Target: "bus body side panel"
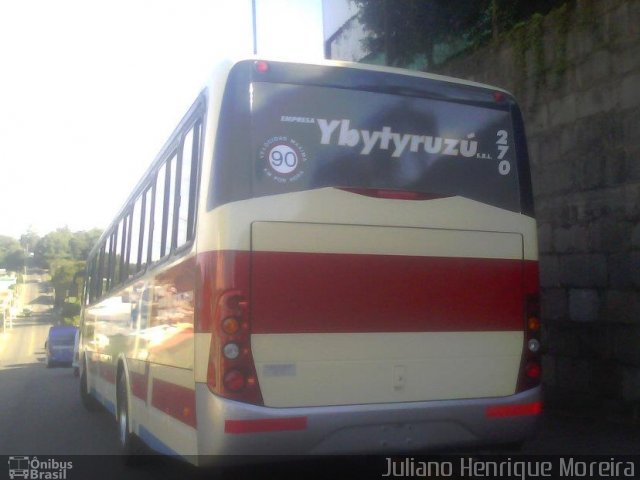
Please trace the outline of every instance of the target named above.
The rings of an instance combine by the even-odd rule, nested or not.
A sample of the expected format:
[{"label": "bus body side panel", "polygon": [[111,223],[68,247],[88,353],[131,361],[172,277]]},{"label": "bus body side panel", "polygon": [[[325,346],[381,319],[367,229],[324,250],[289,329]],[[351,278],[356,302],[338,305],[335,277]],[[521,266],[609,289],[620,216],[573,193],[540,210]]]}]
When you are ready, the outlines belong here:
[{"label": "bus body side panel", "polygon": [[161,269],[140,278],[136,282],[113,294],[94,306],[87,307],[84,312],[85,336],[84,341],[89,370],[89,385],[93,394],[112,414],[116,415],[117,397],[118,359],[124,357],[129,381],[129,405],[133,431],[153,449],[165,454],[187,456],[197,452],[194,364],[194,314],[195,256],[179,259]]}]

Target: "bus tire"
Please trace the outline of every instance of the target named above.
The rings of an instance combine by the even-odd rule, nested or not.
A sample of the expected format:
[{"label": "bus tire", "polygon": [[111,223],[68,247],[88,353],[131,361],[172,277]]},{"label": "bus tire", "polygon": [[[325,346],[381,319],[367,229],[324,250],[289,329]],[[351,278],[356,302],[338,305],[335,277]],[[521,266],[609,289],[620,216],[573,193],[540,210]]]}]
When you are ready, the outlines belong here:
[{"label": "bus tire", "polygon": [[130,466],[134,466],[141,463],[143,450],[141,442],[135,434],[130,431],[130,411],[128,403],[127,386],[126,378],[123,371],[118,380],[117,389],[117,412],[118,434],[122,458],[124,464]]},{"label": "bus tire", "polygon": [[96,399],[92,396],[88,389],[88,383],[87,379],[86,366],[81,372],[80,378],[79,387],[81,402],[86,411],[90,412],[94,412],[98,410],[98,403]]}]

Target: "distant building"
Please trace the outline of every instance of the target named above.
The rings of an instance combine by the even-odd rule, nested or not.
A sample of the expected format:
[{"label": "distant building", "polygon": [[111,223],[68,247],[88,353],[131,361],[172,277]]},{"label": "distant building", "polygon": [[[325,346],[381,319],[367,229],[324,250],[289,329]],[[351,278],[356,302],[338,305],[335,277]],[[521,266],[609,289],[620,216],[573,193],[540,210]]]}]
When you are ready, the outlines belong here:
[{"label": "distant building", "polygon": [[354,3],[349,0],[323,0],[324,37],[325,39],[325,57],[329,59],[359,62],[364,60],[370,54],[363,45],[363,41],[366,36],[363,27],[358,18],[358,10]]},{"label": "distant building", "polygon": [[[383,65],[387,64],[384,52],[378,51],[372,52],[367,50],[363,44],[368,35],[359,19],[359,10],[351,0],[323,0],[323,8],[325,48],[325,58],[329,59],[359,62],[371,64]],[[423,71],[427,71],[432,68],[443,63],[448,59],[471,46],[472,41],[462,36],[458,38],[449,39],[444,43],[438,43],[434,45],[433,54],[434,65],[429,67],[426,55],[418,53],[408,64],[401,65],[405,68]]]},{"label": "distant building", "polygon": [[0,291],[0,324],[4,328],[6,328],[7,323],[12,326],[13,317],[14,297],[14,291],[7,288]]},{"label": "distant building", "polygon": [[11,285],[15,285],[17,281],[16,275],[14,273],[6,275],[6,269],[4,272],[0,271],[0,292],[5,292],[10,289]]},{"label": "distant building", "polygon": [[336,31],[331,36],[325,40],[325,57],[329,59],[358,62],[367,57],[368,52],[364,46],[362,41],[365,37],[364,29],[362,25],[359,21],[356,14],[349,19]]}]

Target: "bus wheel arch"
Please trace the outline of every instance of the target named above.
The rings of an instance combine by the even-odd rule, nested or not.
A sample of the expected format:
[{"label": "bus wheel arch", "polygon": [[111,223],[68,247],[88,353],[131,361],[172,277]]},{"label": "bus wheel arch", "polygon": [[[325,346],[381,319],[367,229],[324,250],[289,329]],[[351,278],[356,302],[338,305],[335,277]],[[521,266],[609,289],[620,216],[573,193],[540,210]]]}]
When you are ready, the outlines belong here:
[{"label": "bus wheel arch", "polygon": [[126,465],[134,465],[138,463],[139,456],[142,452],[142,447],[141,442],[133,430],[132,425],[132,411],[130,402],[128,374],[123,358],[118,360],[116,379],[116,418],[118,425],[118,439],[120,444],[123,461]]},{"label": "bus wheel arch", "polygon": [[89,389],[88,374],[88,368],[87,361],[84,355],[81,364],[83,367],[80,373],[79,390],[81,402],[86,411],[91,412],[97,411],[99,406],[98,402],[95,398],[91,393]]}]

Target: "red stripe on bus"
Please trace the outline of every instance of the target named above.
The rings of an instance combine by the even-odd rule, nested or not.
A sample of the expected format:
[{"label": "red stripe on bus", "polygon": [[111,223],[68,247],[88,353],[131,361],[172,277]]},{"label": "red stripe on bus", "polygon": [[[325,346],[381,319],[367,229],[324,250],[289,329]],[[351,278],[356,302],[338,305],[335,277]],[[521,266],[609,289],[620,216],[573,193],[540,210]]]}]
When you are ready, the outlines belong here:
[{"label": "red stripe on bus", "polygon": [[154,379],[152,385],[152,394],[151,405],[159,410],[183,423],[195,428],[197,424],[196,417],[196,411],[195,390],[158,379]]},{"label": "red stripe on bus", "polygon": [[236,289],[248,293],[249,286],[250,252],[246,251],[222,250],[200,253],[197,258],[197,269],[199,273],[196,284],[196,315],[195,332],[211,332],[215,305],[220,294],[229,289]]},{"label": "red stripe on bus", "polygon": [[487,418],[498,418],[520,416],[537,415],[542,412],[542,402],[534,402],[534,403],[514,405],[504,405],[487,407],[485,414]]},{"label": "red stripe on bus", "polygon": [[147,366],[147,371],[143,374],[137,372],[129,371],[129,375],[131,383],[131,393],[136,397],[141,399],[146,402],[148,389],[147,390],[148,380],[148,363]]},{"label": "red stripe on bus", "polygon": [[253,252],[251,268],[251,327],[253,333],[335,333],[457,331],[517,331],[523,329],[523,291],[524,277],[532,269],[524,268],[521,260],[499,259],[422,257],[379,255],[261,252]]},{"label": "red stripe on bus", "polygon": [[524,290],[527,295],[538,295],[540,286],[539,273],[539,265],[537,261],[524,261]]},{"label": "red stripe on bus", "polygon": [[255,419],[245,420],[225,420],[225,433],[235,434],[258,433],[284,431],[306,430],[307,426],[307,417],[292,417],[289,418]]}]

